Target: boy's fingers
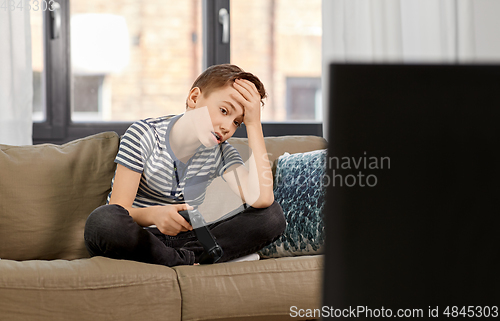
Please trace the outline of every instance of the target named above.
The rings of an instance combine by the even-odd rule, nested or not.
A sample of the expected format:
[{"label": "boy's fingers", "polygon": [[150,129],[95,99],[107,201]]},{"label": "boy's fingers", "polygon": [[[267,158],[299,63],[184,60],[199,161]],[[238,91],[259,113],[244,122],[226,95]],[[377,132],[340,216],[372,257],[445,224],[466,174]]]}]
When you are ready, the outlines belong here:
[{"label": "boy's fingers", "polygon": [[185,203],[183,204],[178,204],[174,205],[178,211],[187,210],[193,210],[194,208],[194,207],[189,205]]},{"label": "boy's fingers", "polygon": [[184,221],[182,225],[186,230],[192,230],[193,228],[188,222],[183,219]]},{"label": "boy's fingers", "polygon": [[179,214],[174,219],[176,223],[178,223],[180,227],[183,227],[188,230],[192,230],[192,226]]},{"label": "boy's fingers", "polygon": [[246,106],[250,101],[242,95],[236,95],[230,94],[230,96],[243,106],[244,109],[244,111]]},{"label": "boy's fingers", "polygon": [[[173,219],[169,224],[169,226],[167,230],[164,231],[168,233],[174,233],[176,232],[174,231],[178,231],[182,229],[182,224],[175,219],[177,218],[173,218]],[[169,235],[171,234],[167,234]],[[174,235],[176,234],[172,234]]]},{"label": "boy's fingers", "polygon": [[258,91],[254,83],[246,79],[237,79],[240,84],[246,88],[251,93],[257,93],[258,95]]},{"label": "boy's fingers", "polygon": [[[175,221],[188,230],[192,230],[192,226],[191,226],[180,214],[176,217],[181,219]],[[178,204],[180,205],[176,205],[177,212],[185,210],[192,210],[195,208],[187,204]]]},{"label": "boy's fingers", "polygon": [[235,94],[231,94],[229,95],[244,107],[245,113],[250,110],[246,108],[253,105],[252,104],[256,103],[259,101],[258,99],[251,96],[246,97],[242,94],[240,92],[240,95]]},{"label": "boy's fingers", "polygon": [[[248,101],[250,99],[248,98],[255,96],[255,95],[257,92],[257,91],[254,84],[248,81],[237,79],[235,82],[236,88],[240,88],[245,90],[243,92],[239,91]],[[249,96],[251,97],[246,97]],[[253,88],[252,86],[253,84]]]},{"label": "boy's fingers", "polygon": [[249,93],[248,90],[239,84],[235,82],[234,85],[234,87],[246,101],[249,101],[251,97],[250,91]]}]

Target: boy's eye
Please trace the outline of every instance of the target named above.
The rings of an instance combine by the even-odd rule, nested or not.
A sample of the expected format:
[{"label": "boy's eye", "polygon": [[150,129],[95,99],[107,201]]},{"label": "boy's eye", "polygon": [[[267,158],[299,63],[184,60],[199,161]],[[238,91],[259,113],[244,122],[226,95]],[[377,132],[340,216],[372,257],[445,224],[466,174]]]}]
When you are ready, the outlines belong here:
[{"label": "boy's eye", "polygon": [[242,124],[237,121],[234,121],[234,123],[236,127],[240,127],[241,125]]},{"label": "boy's eye", "polygon": [[220,110],[225,116],[227,114],[227,110],[226,109],[221,107]]}]

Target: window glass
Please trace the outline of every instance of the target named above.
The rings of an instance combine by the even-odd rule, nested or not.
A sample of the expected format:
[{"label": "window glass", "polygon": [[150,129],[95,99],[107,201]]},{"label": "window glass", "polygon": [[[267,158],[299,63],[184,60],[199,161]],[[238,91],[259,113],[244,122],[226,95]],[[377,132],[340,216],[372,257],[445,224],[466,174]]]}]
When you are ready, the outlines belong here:
[{"label": "window glass", "polygon": [[83,121],[134,121],[143,118],[182,113],[185,109],[185,100],[191,85],[202,69],[202,13],[201,0],[179,1],[154,0],[150,1],[130,1],[72,0],[70,5],[72,88],[72,120],[76,122]]},{"label": "window glass", "polygon": [[33,122],[42,122],[46,120],[46,115],[44,99],[44,79],[43,75],[44,71],[43,25],[43,10],[34,11],[36,10],[30,10],[31,35],[32,43],[32,57],[33,79]]},{"label": "window glass", "polygon": [[232,0],[230,4],[231,40],[231,62],[238,65],[247,71],[255,73],[263,82],[269,94],[261,118],[265,121],[312,120],[321,120],[321,39],[322,35],[321,16],[321,0],[256,0],[250,1]]}]

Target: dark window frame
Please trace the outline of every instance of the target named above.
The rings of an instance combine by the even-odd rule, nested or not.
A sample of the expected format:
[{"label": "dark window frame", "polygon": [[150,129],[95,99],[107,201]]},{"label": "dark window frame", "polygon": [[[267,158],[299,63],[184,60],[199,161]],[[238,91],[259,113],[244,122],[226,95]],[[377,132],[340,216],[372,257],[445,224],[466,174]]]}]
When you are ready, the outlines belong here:
[{"label": "dark window frame", "polygon": [[[121,136],[133,122],[71,122],[71,79],[69,26],[70,22],[70,0],[58,0],[61,7],[61,23],[59,39],[51,39],[51,11],[44,12],[44,71],[42,76],[45,83],[45,90],[44,103],[46,110],[46,121],[33,124],[33,144],[48,143],[62,144],[83,137],[106,131],[115,131]],[[230,14],[230,0],[203,0],[203,41],[204,47],[203,68],[216,64],[230,63],[230,43],[222,44],[222,26],[219,22],[218,15],[220,9],[225,7]],[[309,135],[322,136],[322,122],[307,121],[305,122],[263,122],[263,131],[265,136],[300,135]],[[244,125],[235,132],[234,137],[246,137],[246,131]]]}]

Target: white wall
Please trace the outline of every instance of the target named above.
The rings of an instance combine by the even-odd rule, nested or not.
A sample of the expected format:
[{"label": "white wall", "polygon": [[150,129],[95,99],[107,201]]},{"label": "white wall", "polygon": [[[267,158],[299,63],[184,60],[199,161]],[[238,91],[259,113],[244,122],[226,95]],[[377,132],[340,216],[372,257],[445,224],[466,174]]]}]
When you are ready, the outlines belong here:
[{"label": "white wall", "polygon": [[358,61],[371,62],[385,61],[390,62],[425,62],[500,63],[500,0],[327,0],[323,0],[322,13],[323,25],[322,52],[323,68],[322,73],[323,83],[323,136],[328,139],[328,66],[331,61],[346,62]]},{"label": "white wall", "polygon": [[473,14],[474,24],[475,50],[475,61],[495,62],[500,64],[500,1],[496,0],[473,0]]}]

